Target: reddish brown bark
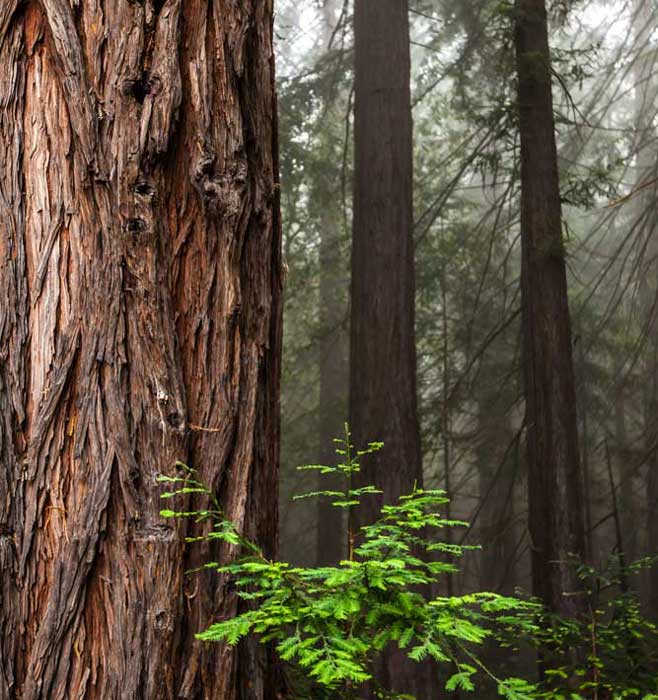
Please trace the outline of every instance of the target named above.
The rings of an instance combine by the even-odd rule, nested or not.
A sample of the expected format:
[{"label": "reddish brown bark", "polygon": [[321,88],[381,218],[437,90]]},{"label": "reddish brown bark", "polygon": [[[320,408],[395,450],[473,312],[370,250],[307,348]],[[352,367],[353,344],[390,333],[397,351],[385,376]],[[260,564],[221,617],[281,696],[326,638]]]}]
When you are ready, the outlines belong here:
[{"label": "reddish brown bark", "polygon": [[204,0],[151,2],[42,0],[4,3],[0,11],[0,152],[3,158],[0,179],[0,353],[0,567],[0,698],[30,700],[141,698],[269,698],[275,693],[266,653],[246,644],[238,653],[199,644],[191,636],[215,614],[227,614],[237,605],[233,597],[204,579],[185,579],[182,571],[199,554],[186,554],[179,530],[162,521],[155,477],[181,459],[198,468],[219,493],[231,518],[271,551],[275,545],[280,323],[280,266],[270,2],[230,3]]},{"label": "reddish brown bark", "polygon": [[579,456],[570,316],[569,312],[551,83],[551,69],[545,0],[515,0],[515,39],[518,74],[518,90],[521,148],[522,207],[521,212],[522,246],[522,292],[529,500],[529,526],[531,539],[534,592],[554,611],[569,614],[579,613],[585,604],[583,596],[573,595],[580,588],[574,567],[569,561],[569,555],[583,556],[585,552],[583,492]]}]

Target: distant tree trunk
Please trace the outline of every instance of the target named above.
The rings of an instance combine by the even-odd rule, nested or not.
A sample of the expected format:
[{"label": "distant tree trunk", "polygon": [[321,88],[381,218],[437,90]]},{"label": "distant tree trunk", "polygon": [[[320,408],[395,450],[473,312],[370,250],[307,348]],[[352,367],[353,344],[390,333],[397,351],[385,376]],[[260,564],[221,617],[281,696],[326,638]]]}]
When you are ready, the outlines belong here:
[{"label": "distant tree trunk", "polygon": [[[614,396],[614,454],[616,458],[619,474],[619,503],[623,537],[622,542],[624,555],[627,562],[631,562],[637,557],[638,551],[637,540],[638,530],[636,526],[637,512],[637,501],[634,491],[634,479],[637,468],[637,461],[630,449],[626,421],[627,404],[626,399],[626,388],[624,382],[620,380]],[[617,372],[618,377],[622,376],[623,369]]]},{"label": "distant tree trunk", "polygon": [[[319,420],[320,426],[320,464],[334,464],[336,460],[334,438],[343,436],[348,386],[348,366],[346,352],[347,339],[344,329],[346,310],[337,289],[336,280],[341,263],[339,227],[330,214],[323,220],[320,244],[320,312],[321,336],[319,344],[320,366]],[[318,499],[318,521],[316,559],[318,566],[336,564],[345,556],[347,542],[344,519],[342,510],[332,506],[330,499]],[[326,475],[320,478],[319,489],[343,488],[343,483],[331,483]],[[331,213],[331,203],[327,201],[327,205]]]},{"label": "distant tree trunk", "polygon": [[516,531],[514,525],[515,477],[514,460],[516,451],[514,434],[508,413],[508,407],[497,401],[495,396],[488,396],[479,405],[479,436],[476,454],[479,480],[480,517],[479,542],[482,546],[481,567],[479,584],[482,589],[508,594],[513,593],[516,582]]},{"label": "distant tree trunk", "polygon": [[[350,374],[350,418],[354,443],[358,447],[375,440],[385,441],[384,451],[364,462],[357,484],[374,484],[383,490],[383,496],[371,499],[353,514],[351,531],[374,519],[383,501],[390,502],[422,482],[419,432],[416,411],[416,367],[414,321],[414,263],[412,195],[412,125],[410,99],[410,63],[408,9],[406,0],[356,0],[354,14],[355,38],[355,171],[352,264]],[[385,659],[379,679],[389,688],[421,697],[429,696],[421,674],[401,652]]]},{"label": "distant tree trunk", "polygon": [[[329,172],[328,177],[321,177],[316,193],[322,214],[320,225],[320,297],[319,312],[321,336],[319,342],[320,387],[319,406],[320,448],[320,464],[334,464],[336,456],[333,439],[343,436],[348,387],[347,339],[344,328],[347,311],[339,286],[342,275],[341,235],[340,184]],[[344,557],[346,549],[345,523],[342,510],[332,506],[329,500],[321,498],[318,502],[318,518],[316,558],[318,566],[336,564]],[[328,52],[336,21],[336,0],[325,0],[323,7],[323,48]],[[324,96],[325,120],[327,124],[336,117],[335,101],[337,96],[331,80]],[[320,475],[319,489],[342,487],[340,483],[331,484],[325,475]],[[327,149],[332,150],[332,131],[326,128]]]},{"label": "distant tree trunk", "polygon": [[[509,413],[509,403],[504,400],[504,390],[499,387],[496,393],[486,392],[478,404],[478,437],[476,451],[479,487],[477,542],[482,546],[478,583],[480,590],[492,591],[506,595],[512,595],[518,582],[517,572],[519,534],[515,525],[515,501],[518,493],[514,486],[518,470],[515,461],[518,456],[518,437],[514,434]],[[486,646],[486,661],[510,676],[516,654],[511,650],[491,640]],[[482,376],[479,381],[484,383],[487,379]],[[492,375],[497,377],[497,372],[491,371]]]},{"label": "distant tree trunk", "polygon": [[268,651],[248,642],[235,651],[196,642],[192,635],[218,615],[232,614],[239,602],[213,578],[184,578],[185,568],[199,561],[200,552],[184,550],[185,522],[175,527],[161,518],[157,473],[173,473],[178,458],[194,466],[217,491],[229,516],[271,554],[275,547],[280,326],[280,251],[272,42],[272,3],[268,0],[222,3],[203,1],[85,2],[8,0],[0,8],[0,155],[0,540],[0,700],[139,700],[275,698],[276,686]]},{"label": "distant tree trunk", "polygon": [[515,0],[515,41],[517,61],[521,149],[522,206],[521,215],[522,245],[522,291],[529,497],[529,526],[531,539],[534,592],[553,610],[565,614],[578,614],[585,603],[582,596],[563,594],[580,589],[574,567],[567,562],[569,554],[584,556],[583,490],[579,456],[570,316],[568,304],[565,259],[561,227],[561,211],[551,85],[551,69],[545,0]]},{"label": "distant tree trunk", "polygon": [[589,404],[587,371],[587,363],[582,340],[582,332],[575,331],[576,339],[574,343],[578,350],[578,357],[574,358],[575,366],[574,371],[576,379],[577,407],[578,417],[580,422],[581,448],[581,464],[583,484],[584,517],[585,537],[585,554],[591,560],[594,549],[594,532],[592,516],[593,494],[593,483],[590,456]]}]

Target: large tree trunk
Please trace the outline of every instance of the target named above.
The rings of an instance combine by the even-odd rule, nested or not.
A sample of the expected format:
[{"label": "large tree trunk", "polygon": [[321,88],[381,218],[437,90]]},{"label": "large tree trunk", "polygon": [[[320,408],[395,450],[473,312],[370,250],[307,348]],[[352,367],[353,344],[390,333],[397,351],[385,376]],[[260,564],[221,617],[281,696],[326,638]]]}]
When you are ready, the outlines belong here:
[{"label": "large tree trunk", "polygon": [[192,464],[217,489],[230,517],[270,553],[275,546],[280,324],[280,257],[270,1],[252,0],[238,4],[204,0],[126,1],[8,0],[0,8],[0,256],[0,460],[0,699],[11,700],[222,698],[270,698],[275,693],[267,653],[248,643],[237,652],[199,644],[192,636],[216,614],[230,614],[238,603],[227,590],[214,589],[212,578],[184,578],[183,570],[199,559],[181,543],[186,525],[175,528],[161,519],[156,474],[173,472],[177,458]]},{"label": "large tree trunk", "polygon": [[[412,195],[412,125],[410,99],[410,65],[408,9],[406,0],[356,0],[354,13],[355,47],[355,170],[352,262],[350,372],[350,418],[355,446],[360,448],[370,441],[380,440],[386,443],[383,451],[365,460],[356,482],[361,485],[373,484],[384,491],[382,497],[374,497],[352,514],[351,532],[375,518],[383,501],[390,502],[422,482],[419,432],[416,411],[416,367],[414,321],[414,261]],[[379,679],[391,689],[415,695],[420,698],[429,696],[421,674],[400,652],[386,659]]]},{"label": "large tree trunk", "polygon": [[555,135],[552,101],[551,72],[545,0],[515,0],[515,39],[519,85],[518,89],[521,147],[522,206],[521,215],[522,243],[522,292],[529,498],[529,526],[532,543],[533,590],[551,610],[573,615],[582,611],[584,596],[563,594],[579,590],[575,567],[568,562],[570,553],[581,557],[585,554],[582,484],[579,456],[570,317],[568,301]]},{"label": "large tree trunk", "polygon": [[410,101],[410,69],[407,3],[396,0],[356,0],[355,11],[355,169],[352,263],[350,379],[350,416],[354,442],[360,447],[369,441],[385,441],[385,449],[365,463],[359,479],[361,483],[374,483],[385,491],[382,497],[372,499],[355,513],[355,525],[372,520],[384,500],[390,502],[422,481],[419,434],[416,410],[416,370],[414,312],[415,288],[412,197],[412,127]]}]

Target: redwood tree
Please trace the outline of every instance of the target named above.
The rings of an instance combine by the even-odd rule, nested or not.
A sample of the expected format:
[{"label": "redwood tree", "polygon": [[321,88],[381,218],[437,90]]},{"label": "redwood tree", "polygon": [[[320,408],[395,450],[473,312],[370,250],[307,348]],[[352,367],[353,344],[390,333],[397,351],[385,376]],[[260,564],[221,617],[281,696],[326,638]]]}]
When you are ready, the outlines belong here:
[{"label": "redwood tree", "polygon": [[192,464],[218,492],[229,516],[271,553],[275,545],[280,325],[280,249],[270,0],[229,3],[196,0],[4,1],[0,8],[0,358],[0,696],[1,700],[269,698],[276,692],[267,652],[248,642],[237,651],[197,644],[192,635],[217,615],[229,614],[238,605],[230,590],[208,578],[185,578],[183,572],[201,556],[181,543],[186,524],[176,529],[161,519],[156,474],[174,472],[176,459]]},{"label": "redwood tree", "polygon": [[[354,442],[359,446],[374,440],[385,441],[385,449],[365,463],[361,476],[361,482],[374,483],[384,490],[383,500],[390,501],[422,481],[419,435],[416,407],[416,368],[414,318],[415,273],[414,265],[412,186],[412,125],[410,99],[410,66],[407,3],[396,0],[358,0],[355,4],[355,140],[354,211],[352,257],[350,381],[350,417]],[[354,516],[368,522],[377,514],[380,504],[373,499],[371,505],[356,512]]]},{"label": "redwood tree", "polygon": [[518,76],[519,123],[521,142],[521,167],[522,303],[528,463],[529,521],[532,555],[533,591],[554,611],[569,614],[578,613],[584,604],[584,596],[564,595],[579,590],[575,568],[569,560],[570,555],[585,556],[582,483],[579,459],[571,328],[568,299],[551,82],[551,69],[545,0],[515,0],[515,40]]},{"label": "redwood tree", "polygon": [[[390,502],[422,483],[419,431],[416,410],[416,366],[414,320],[415,273],[414,263],[412,185],[412,120],[410,98],[410,64],[408,6],[407,0],[356,0],[354,11],[355,57],[355,112],[354,139],[355,155],[351,306],[350,378],[350,419],[355,446],[360,447],[371,441],[384,440],[384,450],[366,459],[356,481],[361,485],[374,484],[384,492],[380,498],[373,498],[353,513],[351,531],[356,532],[359,526],[374,519],[383,501]],[[427,695],[423,672],[413,667],[403,653],[399,652],[386,659],[379,679],[390,689],[423,697]]]}]

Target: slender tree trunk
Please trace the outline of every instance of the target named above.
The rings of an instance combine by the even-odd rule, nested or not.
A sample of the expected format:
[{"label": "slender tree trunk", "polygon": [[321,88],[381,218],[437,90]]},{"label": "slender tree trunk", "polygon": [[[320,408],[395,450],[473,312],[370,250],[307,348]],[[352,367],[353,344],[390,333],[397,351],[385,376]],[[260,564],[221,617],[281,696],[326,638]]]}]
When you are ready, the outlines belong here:
[{"label": "slender tree trunk", "polygon": [[569,554],[584,556],[583,491],[579,457],[571,330],[567,293],[565,258],[561,227],[561,210],[551,86],[551,70],[545,0],[515,0],[515,40],[519,84],[518,89],[521,142],[522,210],[522,289],[525,389],[526,397],[529,500],[529,526],[532,544],[533,590],[551,609],[564,614],[576,614],[582,611],[584,600],[582,596],[566,594],[580,589],[574,567],[568,563]]},{"label": "slender tree trunk", "polygon": [[[443,487],[446,494],[451,498],[453,491],[452,487],[453,465],[451,438],[450,383],[450,346],[446,272],[445,265],[441,271],[441,301],[442,369],[442,401],[440,421],[440,427],[442,448],[443,476]],[[445,578],[447,596],[452,596],[454,592],[455,577],[451,575]],[[445,506],[445,519],[452,520],[452,505],[449,500]],[[448,545],[453,545],[453,533],[449,527],[445,532],[445,540]]]},{"label": "slender tree trunk", "polygon": [[268,652],[249,642],[236,652],[195,642],[192,635],[217,615],[228,615],[238,606],[234,595],[209,578],[184,578],[184,569],[197,561],[200,553],[184,551],[185,522],[175,527],[161,519],[156,474],[173,472],[178,458],[194,466],[218,492],[229,516],[271,553],[275,546],[280,326],[280,249],[270,1],[250,0],[237,5],[199,0],[71,2],[9,0],[0,6],[0,260],[0,570],[0,700],[274,698],[276,685]]},{"label": "slender tree trunk", "polygon": [[[332,202],[327,201],[328,214],[322,223],[320,246],[320,320],[322,333],[319,346],[320,364],[319,425],[320,431],[320,464],[334,464],[336,460],[334,439],[344,434],[344,426],[347,404],[348,380],[347,341],[344,325],[346,309],[336,288],[336,279],[340,272],[340,236],[335,217],[331,216]],[[343,511],[332,506],[329,499],[319,499],[318,504],[317,554],[316,559],[319,566],[337,564],[345,555],[347,545],[346,530]],[[331,483],[326,475],[320,477],[319,489],[341,489],[345,485],[339,482]]]},{"label": "slender tree trunk", "polygon": [[[517,583],[518,536],[514,511],[516,466],[514,462],[517,441],[510,420],[509,411],[499,389],[496,393],[486,391],[478,403],[478,439],[476,451],[479,486],[478,525],[478,544],[482,546],[478,584],[480,590],[488,590],[511,596]],[[512,668],[517,656],[511,649],[502,646],[491,639],[485,650],[487,663],[501,673],[512,674]]]},{"label": "slender tree trunk", "polygon": [[[584,516],[585,538],[585,553],[590,560],[594,551],[594,546],[593,542],[594,536],[592,516],[592,491],[593,481],[591,477],[589,416],[588,395],[587,366],[582,339],[574,343],[578,348],[578,358],[573,360],[577,363],[575,370],[578,403],[577,408],[580,421],[582,477],[583,481]],[[582,336],[582,332],[576,334]]]},{"label": "slender tree trunk", "polygon": [[[319,342],[320,388],[319,404],[320,444],[320,464],[333,464],[336,458],[333,440],[343,435],[347,403],[348,384],[347,339],[344,328],[347,311],[338,283],[342,276],[343,257],[341,253],[341,240],[340,183],[330,177],[321,177],[316,195],[319,200],[322,217],[320,223],[320,299],[319,312],[321,337]],[[342,510],[334,507],[326,498],[318,501],[318,519],[316,561],[320,565],[336,564],[344,557],[346,549],[345,523]],[[325,0],[323,7],[323,48],[328,51],[336,23],[336,0]],[[324,117],[327,124],[337,118],[335,106],[336,96],[332,81],[326,81],[329,86],[324,97]],[[340,483],[329,484],[326,476],[320,476],[319,489],[342,488]],[[333,133],[327,127],[325,148],[331,153]]]},{"label": "slender tree trunk", "polygon": [[[619,502],[622,537],[623,553],[628,564],[636,559],[638,552],[638,545],[637,540],[638,530],[636,526],[637,510],[637,500],[635,496],[634,483],[635,472],[637,467],[636,460],[630,448],[626,420],[626,388],[620,379],[615,396],[614,423],[615,427],[613,456],[616,457],[619,475]],[[623,370],[619,370],[616,375],[621,377]]]},{"label": "slender tree trunk", "polygon": [[514,524],[515,438],[505,406],[498,401],[496,396],[488,396],[479,404],[479,437],[477,449],[477,459],[481,510],[480,515],[479,542],[482,546],[481,567],[479,584],[482,590],[491,590],[506,594],[512,594],[516,583],[516,572],[517,540]]},{"label": "slender tree trunk", "polygon": [[[351,525],[352,532],[375,518],[383,501],[390,502],[422,482],[419,430],[416,412],[416,368],[414,318],[414,263],[412,195],[412,124],[410,100],[410,62],[408,8],[406,0],[356,0],[354,13],[355,39],[355,171],[352,264],[350,374],[350,417],[354,443],[358,447],[375,440],[385,441],[385,449],[363,463],[361,472],[356,480],[358,484],[374,484],[384,491],[382,497],[374,497],[354,513]],[[420,698],[429,696],[424,674],[399,652],[388,655],[379,674],[379,680],[392,690],[413,694]]]}]

